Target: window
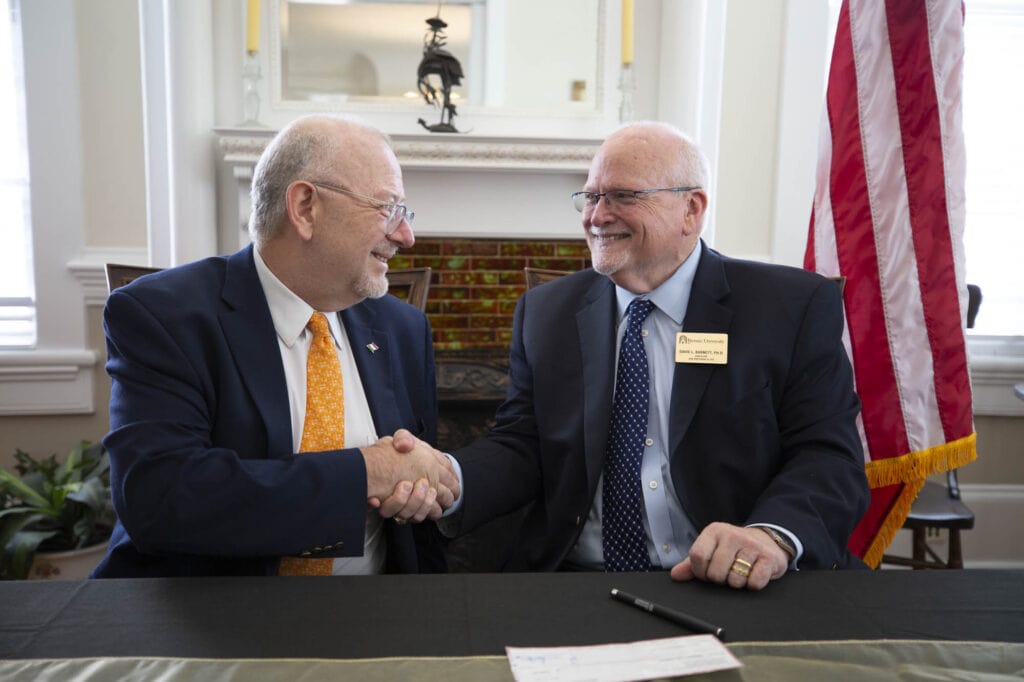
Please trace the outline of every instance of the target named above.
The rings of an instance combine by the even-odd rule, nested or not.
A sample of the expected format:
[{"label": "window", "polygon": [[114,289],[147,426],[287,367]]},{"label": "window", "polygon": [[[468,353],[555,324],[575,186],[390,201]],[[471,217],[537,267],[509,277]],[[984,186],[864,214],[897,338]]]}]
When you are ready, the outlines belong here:
[{"label": "window", "polygon": [[0,348],[32,347],[36,336],[27,149],[24,109],[24,86],[18,0],[0,0],[0,149],[5,150],[0,156],[0,231],[3,246],[0,250]]},{"label": "window", "polygon": [[1024,1],[974,1],[966,3],[964,78],[964,131],[967,149],[966,210],[965,240],[967,281],[980,286],[983,298],[973,333],[979,335],[1024,335],[1024,212],[1024,165],[1024,136],[1021,132],[1019,118],[1024,105],[1024,80],[1019,76],[1024,70]]},{"label": "window", "polygon": [[88,347],[84,290],[76,278],[83,249],[83,207],[79,83],[79,58],[75,28],[75,8],[82,3],[0,0],[0,133],[0,329],[0,415],[83,414],[93,413],[93,383],[98,354]]}]

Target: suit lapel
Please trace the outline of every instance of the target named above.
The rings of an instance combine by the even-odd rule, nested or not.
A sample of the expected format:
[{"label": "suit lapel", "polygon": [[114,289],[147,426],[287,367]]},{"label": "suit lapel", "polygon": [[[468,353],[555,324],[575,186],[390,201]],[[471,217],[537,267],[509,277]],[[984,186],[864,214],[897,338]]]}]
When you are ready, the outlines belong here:
[{"label": "suit lapel", "polygon": [[615,335],[616,328],[615,319],[616,304],[613,284],[605,277],[600,277],[590,289],[585,298],[584,306],[576,315],[582,360],[584,449],[589,492],[594,490],[604,465],[614,383]]},{"label": "suit lapel", "polygon": [[[689,332],[728,333],[733,314],[733,310],[719,302],[730,292],[721,257],[702,243],[702,254],[694,280],[682,329]],[[714,365],[677,363],[675,368],[670,409],[669,449],[670,457],[677,451],[699,405],[713,370]]]},{"label": "suit lapel", "polygon": [[390,355],[400,351],[392,342],[390,334],[374,325],[376,314],[366,302],[338,313],[347,334],[378,436],[392,435],[400,425],[393,381]]},{"label": "suit lapel", "polygon": [[228,257],[222,296],[228,309],[220,314],[221,327],[233,355],[240,376],[255,404],[267,430],[268,456],[283,457],[293,452],[291,425],[286,382],[275,330],[266,299],[256,271],[250,246]]}]

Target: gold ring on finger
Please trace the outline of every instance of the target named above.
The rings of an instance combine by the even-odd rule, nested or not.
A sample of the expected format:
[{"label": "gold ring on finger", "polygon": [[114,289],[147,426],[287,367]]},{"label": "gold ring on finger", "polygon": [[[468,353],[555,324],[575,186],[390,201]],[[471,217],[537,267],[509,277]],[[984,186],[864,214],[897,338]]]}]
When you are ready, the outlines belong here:
[{"label": "gold ring on finger", "polygon": [[751,563],[738,559],[732,564],[730,571],[740,576],[745,578],[749,576]]},{"label": "gold ring on finger", "polygon": [[407,520],[396,515],[396,516],[392,518],[394,519],[395,523],[399,525],[403,525],[406,524]]}]

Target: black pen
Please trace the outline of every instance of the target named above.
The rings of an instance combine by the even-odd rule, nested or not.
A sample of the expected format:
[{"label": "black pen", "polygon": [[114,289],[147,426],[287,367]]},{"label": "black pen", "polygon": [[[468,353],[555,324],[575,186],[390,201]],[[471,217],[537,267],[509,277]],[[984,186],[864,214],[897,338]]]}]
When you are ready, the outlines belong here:
[{"label": "black pen", "polygon": [[724,628],[716,626],[689,615],[651,602],[622,591],[613,587],[610,594],[612,598],[622,602],[636,607],[683,626],[696,632],[713,634],[720,639],[724,640]]}]

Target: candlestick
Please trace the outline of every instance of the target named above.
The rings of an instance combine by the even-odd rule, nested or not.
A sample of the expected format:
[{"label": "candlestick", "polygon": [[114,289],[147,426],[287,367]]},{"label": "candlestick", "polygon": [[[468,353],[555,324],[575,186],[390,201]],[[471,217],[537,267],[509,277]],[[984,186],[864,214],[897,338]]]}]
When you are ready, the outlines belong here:
[{"label": "candlestick", "polygon": [[247,51],[243,65],[242,75],[243,93],[243,113],[244,119],[241,125],[246,126],[262,126],[258,119],[260,106],[259,83],[261,75],[258,52],[254,51]]},{"label": "candlestick", "polygon": [[632,65],[628,63],[624,63],[621,68],[619,86],[621,97],[619,112],[619,119],[621,123],[625,123],[634,119],[633,104],[633,95],[636,89]]},{"label": "candlestick", "polygon": [[260,24],[260,0],[248,0],[247,5],[246,51],[250,54],[258,52],[259,48]]},{"label": "candlestick", "polygon": [[621,27],[622,31],[621,40],[622,64],[628,65],[633,63],[634,55],[634,0],[622,0],[621,6],[622,10]]}]

